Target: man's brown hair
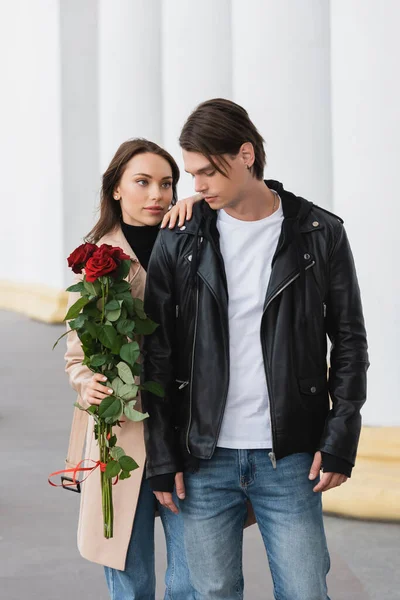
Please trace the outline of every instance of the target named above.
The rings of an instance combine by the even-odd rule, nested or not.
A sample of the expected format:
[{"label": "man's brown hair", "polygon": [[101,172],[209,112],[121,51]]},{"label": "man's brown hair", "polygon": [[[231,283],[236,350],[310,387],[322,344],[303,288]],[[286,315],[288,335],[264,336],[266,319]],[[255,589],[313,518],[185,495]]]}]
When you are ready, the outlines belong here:
[{"label": "man's brown hair", "polygon": [[202,103],[191,113],[183,127],[179,140],[181,147],[188,151],[197,152],[205,156],[216,170],[228,177],[228,163],[223,155],[229,155],[233,157],[237,155],[243,143],[251,142],[254,148],[255,156],[255,161],[252,167],[252,172],[257,179],[262,180],[266,159],[263,139],[244,108],[230,100],[220,98],[208,100]]}]

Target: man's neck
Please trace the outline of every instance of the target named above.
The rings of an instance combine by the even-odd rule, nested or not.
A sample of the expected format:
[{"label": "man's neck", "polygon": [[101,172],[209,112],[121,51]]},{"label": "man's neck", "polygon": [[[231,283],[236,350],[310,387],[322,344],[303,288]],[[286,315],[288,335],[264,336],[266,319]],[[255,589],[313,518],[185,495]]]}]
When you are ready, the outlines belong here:
[{"label": "man's neck", "polygon": [[268,188],[262,180],[253,180],[241,194],[239,198],[224,208],[225,212],[232,217],[244,221],[255,221],[263,219],[271,215],[277,206],[275,194]]}]

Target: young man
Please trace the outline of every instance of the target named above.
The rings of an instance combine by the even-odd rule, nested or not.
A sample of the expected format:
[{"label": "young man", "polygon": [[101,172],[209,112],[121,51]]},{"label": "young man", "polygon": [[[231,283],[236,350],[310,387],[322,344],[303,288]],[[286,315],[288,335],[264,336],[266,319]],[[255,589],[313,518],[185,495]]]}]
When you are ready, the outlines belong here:
[{"label": "young man", "polygon": [[[263,181],[265,158],[263,139],[243,108],[223,98],[202,103],[189,117],[180,136],[186,170],[194,177],[195,188],[205,199],[194,207],[193,220],[173,230],[162,230],[155,245],[148,269],[145,309],[160,326],[146,340],[145,377],[164,386],[164,399],[148,394],[143,399],[151,418],[146,420],[147,474],[158,501],[176,511],[171,495],[175,475],[184,519],[186,545],[192,581],[200,600],[243,598],[242,539],[247,500],[251,501],[268,555],[276,596],[280,600],[326,600],[329,559],[322,519],[321,492],[345,483],[354,465],[361,423],[360,411],[366,396],[367,346],[359,290],[351,251],[341,219],[291,193],[276,181]],[[327,335],[331,342],[329,377],[327,373]]]}]

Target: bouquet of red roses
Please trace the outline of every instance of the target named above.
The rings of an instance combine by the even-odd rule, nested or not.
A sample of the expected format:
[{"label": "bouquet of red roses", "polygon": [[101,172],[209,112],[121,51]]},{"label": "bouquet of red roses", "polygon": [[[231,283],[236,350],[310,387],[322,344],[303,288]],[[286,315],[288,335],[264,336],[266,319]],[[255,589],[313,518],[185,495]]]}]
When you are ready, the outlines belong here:
[{"label": "bouquet of red roses", "polygon": [[[103,399],[100,404],[85,408],[76,403],[78,408],[90,414],[94,420],[94,434],[99,446],[100,455],[101,487],[105,538],[113,537],[112,479],[122,480],[130,477],[130,472],[139,467],[133,458],[125,455],[124,451],[117,443],[117,436],[113,428],[120,425],[121,418],[139,421],[149,417],[135,409],[136,399],[139,390],[144,389],[162,397],[164,392],[158,384],[150,382],[140,384],[135,382],[141,371],[139,339],[141,335],[152,333],[157,326],[145,314],[142,301],[132,297],[130,284],[125,279],[130,269],[131,259],[119,248],[104,244],[99,247],[95,244],[85,243],[74,250],[68,258],[68,265],[76,275],[84,272],[82,280],[68,288],[68,292],[78,292],[81,296],[69,309],[64,319],[79,337],[84,355],[83,364],[95,373],[100,373],[107,377],[107,387],[111,387],[115,393]],[[75,472],[72,483],[76,483]]]}]

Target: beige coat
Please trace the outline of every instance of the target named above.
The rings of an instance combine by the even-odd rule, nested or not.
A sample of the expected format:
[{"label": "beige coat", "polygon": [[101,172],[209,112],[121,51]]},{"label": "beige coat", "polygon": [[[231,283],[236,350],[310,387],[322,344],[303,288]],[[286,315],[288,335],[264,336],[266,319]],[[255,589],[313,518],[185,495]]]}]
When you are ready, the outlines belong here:
[{"label": "beige coat", "polygon": [[[119,482],[113,488],[114,522],[114,537],[106,540],[103,535],[100,480],[100,470],[97,468],[82,485],[80,512],[78,530],[78,547],[82,556],[91,561],[124,571],[127,552],[132,530],[145,462],[145,452],[143,430],[143,423],[127,420],[116,430],[118,445],[123,447],[127,455],[132,456],[140,467],[131,473],[131,478]],[[86,442],[83,457],[97,461],[99,458],[98,447],[93,435],[93,419],[80,409],[75,409],[66,469],[73,467],[81,460],[85,436]],[[83,355],[80,342],[75,332],[71,332],[67,337],[66,368],[72,386],[78,394],[78,402],[84,406],[82,398],[86,386],[93,374],[87,367],[82,365]],[[122,248],[133,260],[127,279],[132,285],[132,296],[143,299],[145,286],[146,273],[133,253],[119,226],[99,241],[98,245],[105,243]],[[71,294],[70,303],[76,302],[78,294]],[[140,411],[140,398],[137,407]]]}]

